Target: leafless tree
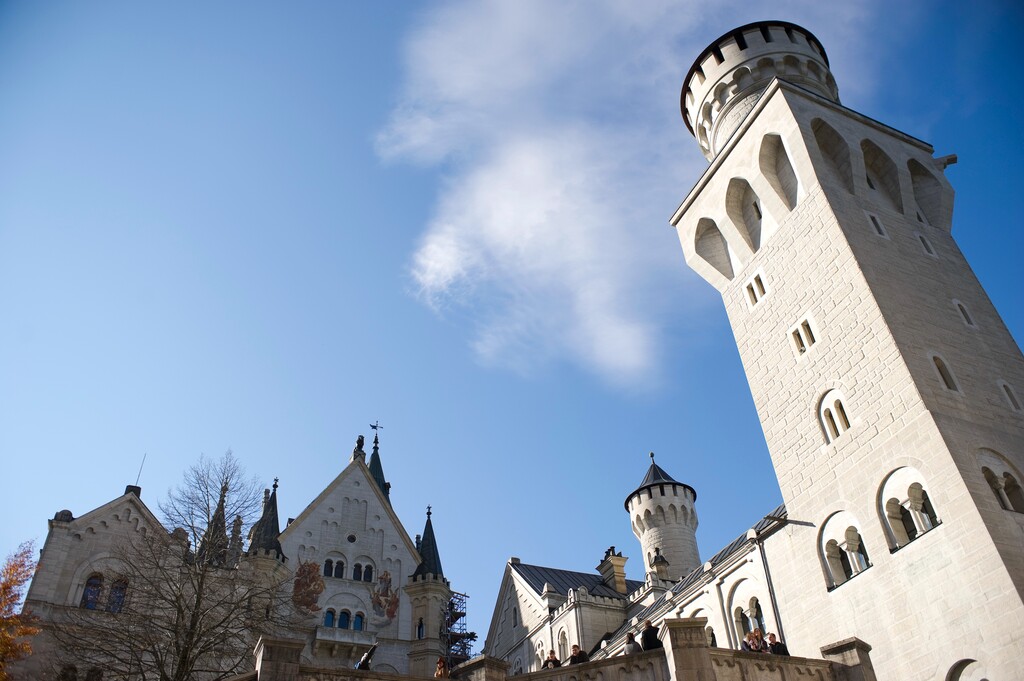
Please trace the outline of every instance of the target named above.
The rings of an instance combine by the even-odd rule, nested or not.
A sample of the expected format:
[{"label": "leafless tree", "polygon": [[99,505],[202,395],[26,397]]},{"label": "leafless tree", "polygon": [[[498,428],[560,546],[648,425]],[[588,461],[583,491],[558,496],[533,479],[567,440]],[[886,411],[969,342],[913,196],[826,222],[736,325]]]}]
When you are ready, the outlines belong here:
[{"label": "leafless tree", "polygon": [[292,614],[292,572],[272,555],[247,556],[242,553],[241,531],[257,516],[261,506],[260,488],[254,479],[247,479],[236,458],[229,452],[214,462],[205,457],[187,470],[182,483],[171,491],[159,509],[173,532],[159,526],[139,533],[116,549],[117,574],[103,593],[87,594],[80,608],[68,608],[65,620],[52,628],[63,654],[57,664],[66,671],[72,663],[78,670],[103,669],[103,679],[182,681],[189,679],[216,681],[252,668],[252,650],[259,636],[287,625]]}]

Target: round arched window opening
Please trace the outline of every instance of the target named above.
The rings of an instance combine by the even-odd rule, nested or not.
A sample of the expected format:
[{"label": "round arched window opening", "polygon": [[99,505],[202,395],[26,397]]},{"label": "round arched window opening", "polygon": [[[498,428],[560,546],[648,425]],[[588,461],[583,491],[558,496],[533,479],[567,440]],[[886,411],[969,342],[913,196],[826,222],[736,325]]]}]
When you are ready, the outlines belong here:
[{"label": "round arched window opening", "polygon": [[354,534],[350,534],[349,536],[348,534],[347,541],[353,544],[356,540],[356,536]]}]

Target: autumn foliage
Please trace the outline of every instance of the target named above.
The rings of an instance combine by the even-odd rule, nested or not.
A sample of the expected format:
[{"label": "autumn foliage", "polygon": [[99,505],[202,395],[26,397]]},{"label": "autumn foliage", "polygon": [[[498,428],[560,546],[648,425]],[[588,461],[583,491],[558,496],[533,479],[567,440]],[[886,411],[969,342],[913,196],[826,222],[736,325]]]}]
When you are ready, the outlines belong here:
[{"label": "autumn foliage", "polygon": [[34,548],[32,542],[26,542],[5,561],[0,579],[0,681],[8,679],[7,668],[9,664],[31,654],[30,638],[40,630],[34,625],[34,620],[29,614],[17,612],[23,593],[24,587],[33,576],[36,566],[32,556]]}]

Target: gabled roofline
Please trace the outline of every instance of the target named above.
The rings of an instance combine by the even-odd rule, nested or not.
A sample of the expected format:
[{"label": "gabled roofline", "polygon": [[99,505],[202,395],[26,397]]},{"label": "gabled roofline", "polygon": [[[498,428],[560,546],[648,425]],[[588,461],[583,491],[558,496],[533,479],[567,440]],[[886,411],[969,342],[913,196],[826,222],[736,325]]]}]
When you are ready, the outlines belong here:
[{"label": "gabled roofline", "polygon": [[288,534],[292,526],[296,526],[312,513],[312,509],[318,505],[355,470],[360,470],[384,509],[393,523],[400,532],[402,539],[416,561],[417,567],[422,561],[422,557],[391,505],[377,485],[364,462],[357,459],[350,462],[322,492],[304,508],[298,516],[281,531],[279,538],[283,541]]}]

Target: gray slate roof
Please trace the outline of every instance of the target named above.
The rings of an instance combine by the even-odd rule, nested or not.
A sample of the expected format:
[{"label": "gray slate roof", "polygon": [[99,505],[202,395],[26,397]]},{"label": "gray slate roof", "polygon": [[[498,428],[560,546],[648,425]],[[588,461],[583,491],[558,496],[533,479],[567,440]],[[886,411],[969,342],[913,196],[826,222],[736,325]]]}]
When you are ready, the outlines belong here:
[{"label": "gray slate roof", "polygon": [[697,498],[696,491],[689,485],[680,482],[671,477],[668,473],[654,462],[652,453],[652,459],[651,464],[643,480],[637,488],[627,496],[624,506],[628,511],[629,507],[629,502],[632,497],[651,487],[668,484],[679,485],[689,490],[693,496],[694,500]]},{"label": "gray slate roof", "polygon": [[[556,592],[564,596],[572,589],[577,589],[583,585],[590,594],[604,597],[621,599],[626,597],[603,583],[601,574],[571,571],[519,563],[511,563],[511,568],[524,579],[533,590],[539,595],[543,593],[545,583],[550,583]],[[644,581],[626,580],[627,591],[631,593],[644,585]]]}]

